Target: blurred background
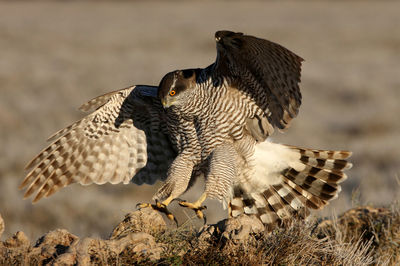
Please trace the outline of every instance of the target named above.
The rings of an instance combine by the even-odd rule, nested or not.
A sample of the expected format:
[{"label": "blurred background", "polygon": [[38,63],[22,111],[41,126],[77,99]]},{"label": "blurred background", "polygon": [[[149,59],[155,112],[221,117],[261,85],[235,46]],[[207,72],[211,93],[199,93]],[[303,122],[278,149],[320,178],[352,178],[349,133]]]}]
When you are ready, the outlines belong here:
[{"label": "blurred background", "polygon": [[[6,224],[5,238],[22,229],[32,241],[49,230],[64,228],[80,236],[106,237],[127,212],[134,210],[137,202],[149,202],[160,184],[153,186],[119,185],[87,186],[73,185],[34,205],[29,200],[23,200],[23,192],[17,189],[25,174],[24,165],[46,145],[46,138],[55,131],[84,116],[76,109],[84,102],[98,95],[134,84],[157,84],[164,74],[175,69],[207,66],[216,59],[214,32],[223,29],[240,31],[280,43],[305,59],[302,74],[303,103],[298,118],[293,121],[292,126],[285,134],[275,133],[274,141],[312,148],[352,150],[354,154],[351,159],[354,165],[339,197],[324,210],[314,214],[322,217],[340,213],[358,204],[388,205],[400,198],[400,17],[400,3],[395,1],[298,1],[294,2],[272,1],[178,1],[174,2],[160,1],[105,1],[97,2],[53,1],[11,2],[0,2],[0,212]],[[216,222],[227,214],[218,203],[206,201],[208,222]],[[180,223],[193,216],[191,212],[176,209]],[[185,199],[193,199],[196,195],[189,195]]]}]

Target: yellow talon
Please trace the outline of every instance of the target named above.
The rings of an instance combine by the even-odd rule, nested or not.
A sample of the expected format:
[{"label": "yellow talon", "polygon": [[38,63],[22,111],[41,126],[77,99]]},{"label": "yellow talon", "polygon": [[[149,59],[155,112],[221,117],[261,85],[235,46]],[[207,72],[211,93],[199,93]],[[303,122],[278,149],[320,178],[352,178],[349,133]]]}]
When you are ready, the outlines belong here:
[{"label": "yellow talon", "polygon": [[151,204],[149,203],[138,203],[136,206],[136,208],[140,209],[145,208],[151,207]]},{"label": "yellow talon", "polygon": [[177,221],[172,213],[170,213],[166,215],[169,220],[170,218],[171,222],[172,220],[176,222],[177,224]]},{"label": "yellow talon", "polygon": [[204,215],[202,211],[200,210],[195,210],[195,212],[198,218],[203,219],[204,219]]},{"label": "yellow talon", "polygon": [[196,202],[192,203],[184,201],[179,202],[180,206],[189,208],[194,210],[196,214],[197,217],[201,219],[204,219],[205,224],[206,223],[206,219],[202,211],[202,210],[206,209],[206,206],[202,206],[201,204],[205,201],[207,195],[208,194],[204,193],[202,195]]},{"label": "yellow talon", "polygon": [[172,198],[170,197],[165,200],[166,201],[160,202],[156,201],[156,203],[155,204],[145,203],[140,203],[135,206],[140,209],[143,208],[149,208],[149,207],[166,215],[168,219],[175,221],[175,222],[178,226],[178,223],[176,219],[172,213],[167,209],[168,204],[172,201]]}]

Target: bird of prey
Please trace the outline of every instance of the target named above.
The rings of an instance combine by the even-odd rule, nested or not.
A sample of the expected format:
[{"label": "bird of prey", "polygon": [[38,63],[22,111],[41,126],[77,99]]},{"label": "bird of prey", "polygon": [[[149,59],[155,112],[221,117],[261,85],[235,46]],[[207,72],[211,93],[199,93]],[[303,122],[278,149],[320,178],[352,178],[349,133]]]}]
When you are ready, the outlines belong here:
[{"label": "bird of prey", "polygon": [[[201,217],[205,198],[218,199],[227,207],[231,218],[244,214],[257,216],[268,228],[288,222],[293,217],[307,217],[310,208],[321,209],[340,192],[340,183],[348,177],[342,172],[352,166],[346,159],[352,154],[347,151],[316,150],[274,143],[266,139],[277,129],[284,130],[297,115],[301,102],[301,95],[299,87],[302,58],[280,45],[270,41],[241,33],[228,31],[218,31],[215,35],[217,50],[216,61],[208,67],[173,71],[165,75],[158,86],[139,85],[108,93],[93,99],[81,106],[80,110],[93,112],[50,137],[51,144],[37,155],[27,166],[30,171],[19,188],[26,187],[25,198],[36,192],[34,202],[51,195],[60,189],[72,183],[89,184],[120,183],[153,184],[158,180],[165,182],[154,196],[155,204],[140,204],[141,207],[151,206],[167,213],[172,220],[173,215],[166,209],[170,202],[182,195],[197,177],[205,178],[204,192],[198,200],[192,203],[180,200],[180,205],[193,209]],[[263,160],[261,165],[256,165],[255,158],[262,153]]]}]

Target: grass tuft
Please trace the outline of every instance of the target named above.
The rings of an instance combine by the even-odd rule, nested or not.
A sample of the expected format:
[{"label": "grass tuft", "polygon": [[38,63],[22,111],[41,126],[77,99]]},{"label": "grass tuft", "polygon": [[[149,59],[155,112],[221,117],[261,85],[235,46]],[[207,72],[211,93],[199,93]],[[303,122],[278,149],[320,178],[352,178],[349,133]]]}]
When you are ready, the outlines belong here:
[{"label": "grass tuft", "polygon": [[[88,259],[92,265],[129,265],[136,264],[159,265],[228,265],[237,264],[250,265],[257,264],[276,265],[379,265],[386,264],[397,265],[400,261],[400,211],[398,205],[394,205],[388,208],[358,207],[350,210],[341,215],[330,220],[299,221],[293,222],[288,228],[277,228],[271,232],[251,233],[245,240],[230,239],[226,233],[218,230],[215,225],[213,232],[204,230],[200,233],[189,223],[174,229],[159,230],[152,235],[144,234],[155,240],[153,244],[148,246],[161,248],[160,256],[152,260],[144,253],[137,253],[138,242],[127,243],[117,252],[108,248],[103,244],[91,245]],[[58,257],[74,254],[68,249],[73,249],[75,241],[75,235],[65,239],[62,249],[55,247],[54,251],[48,252],[51,256],[45,256],[43,252],[32,252],[36,247],[31,246],[23,233],[19,232],[12,238],[0,243],[0,265],[23,264],[30,265],[47,263],[52,264]],[[71,258],[74,262],[74,256],[64,258]],[[66,230],[64,235],[70,234]],[[123,225],[128,227],[128,222]]]}]

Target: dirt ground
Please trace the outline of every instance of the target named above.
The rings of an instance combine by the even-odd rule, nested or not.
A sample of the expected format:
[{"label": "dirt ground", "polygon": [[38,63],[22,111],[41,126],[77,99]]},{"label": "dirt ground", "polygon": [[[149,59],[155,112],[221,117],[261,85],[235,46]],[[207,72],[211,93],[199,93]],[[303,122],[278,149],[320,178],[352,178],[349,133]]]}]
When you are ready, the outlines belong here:
[{"label": "dirt ground", "polygon": [[[209,1],[145,2],[36,2],[0,3],[0,212],[6,223],[4,238],[21,229],[32,240],[48,231],[61,227],[81,237],[108,236],[114,226],[127,212],[135,209],[135,203],[148,201],[159,186],[111,185],[82,187],[73,185],[34,205],[28,200],[23,200],[23,192],[17,188],[24,176],[24,165],[46,145],[45,139],[55,131],[83,116],[77,109],[80,104],[97,95],[134,84],[157,84],[163,75],[172,70],[193,67],[205,67],[215,60],[214,31],[222,29],[240,31],[278,42],[305,58],[302,76],[303,103],[298,117],[285,134],[276,133],[273,137],[274,141],[307,147],[331,149],[346,149],[355,152],[351,160],[354,165],[339,197],[323,211],[315,214],[326,216],[340,213],[356,204],[386,205],[400,199],[400,75],[400,3],[379,1],[343,1],[251,2],[231,1],[213,2]],[[221,205],[206,201],[209,222],[215,222],[226,215]],[[177,209],[181,223],[194,214]],[[195,195],[189,195],[186,199],[193,199]]]}]

